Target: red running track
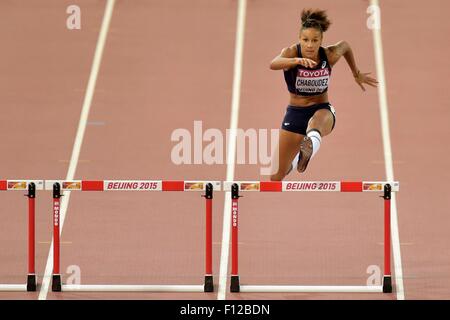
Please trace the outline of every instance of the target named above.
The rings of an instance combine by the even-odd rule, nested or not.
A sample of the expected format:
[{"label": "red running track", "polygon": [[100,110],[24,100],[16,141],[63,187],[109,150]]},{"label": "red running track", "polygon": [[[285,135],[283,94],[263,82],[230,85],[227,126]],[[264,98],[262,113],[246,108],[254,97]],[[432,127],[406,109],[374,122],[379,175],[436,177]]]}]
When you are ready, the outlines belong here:
[{"label": "red running track", "polygon": [[[216,128],[224,132],[230,122],[237,7],[237,1],[198,1],[194,4],[177,1],[154,3],[116,1],[75,177],[79,179],[165,179],[226,180],[226,165],[174,165],[169,159],[174,143],[169,139],[174,129],[183,127],[193,133],[194,120],[203,120],[203,129]],[[450,71],[444,59],[449,50],[447,44],[430,39],[426,29],[414,20],[423,10],[420,1],[409,1],[407,5],[381,0],[382,29],[395,178],[402,187],[397,199],[405,299],[447,299],[450,276],[448,269],[448,199],[445,192],[449,155],[433,138],[448,135],[445,81],[438,81]],[[70,31],[65,27],[66,9],[71,1],[42,1],[38,4],[0,3],[0,35],[5,42],[0,61],[0,101],[4,106],[0,126],[4,143],[0,145],[2,178],[62,179],[66,177],[105,3],[84,0],[77,3],[82,9],[82,30]],[[240,204],[240,281],[247,284],[364,285],[368,277],[367,268],[373,265],[383,266],[383,201],[372,194],[345,194],[285,193],[279,194],[248,194]],[[201,283],[203,275],[203,199],[195,194],[146,194],[124,193],[72,193],[62,233],[61,271],[68,271],[72,265],[80,266],[83,283],[98,284],[180,284]],[[344,60],[334,67],[329,99],[337,111],[337,124],[333,134],[323,139],[323,146],[304,176],[292,174],[288,180],[381,180],[386,177],[377,90],[362,92],[354,82]],[[247,1],[247,7],[239,119],[239,128],[271,129],[279,127],[287,102],[287,95],[281,72],[269,71],[268,63],[282,48],[296,41],[300,8],[295,0],[276,1]],[[327,8],[334,23],[325,36],[325,45],[345,40],[351,44],[361,70],[376,72],[371,31],[366,28],[368,1],[321,1],[302,2],[305,7]],[[0,283],[21,283],[26,273],[26,200],[20,192],[1,193]],[[217,299],[218,294],[224,196],[222,192],[214,197],[213,268],[216,293],[47,293],[46,299]],[[36,269],[41,282],[48,257],[51,235],[51,194],[41,191],[36,199]],[[396,299],[396,294],[254,293],[230,294],[227,281],[225,299]],[[443,39],[450,29],[443,14],[449,3],[443,0],[432,0],[429,4],[443,10],[433,10],[429,22],[436,38]],[[235,180],[260,180],[259,167],[255,165],[236,165]],[[0,293],[0,299],[37,299],[38,293]],[[425,46],[427,56],[440,63],[422,64]],[[424,177],[430,188],[424,189],[420,182]]]}]

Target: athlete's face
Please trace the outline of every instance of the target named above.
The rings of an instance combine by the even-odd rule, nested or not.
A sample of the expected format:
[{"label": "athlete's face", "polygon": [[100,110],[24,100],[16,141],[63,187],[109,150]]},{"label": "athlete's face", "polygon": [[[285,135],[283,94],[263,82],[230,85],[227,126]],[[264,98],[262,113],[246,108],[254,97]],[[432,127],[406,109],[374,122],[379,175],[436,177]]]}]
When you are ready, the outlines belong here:
[{"label": "athlete's face", "polygon": [[322,43],[322,32],[315,28],[307,28],[301,30],[300,35],[300,41],[302,53],[303,57],[312,59],[317,57],[319,49]]}]

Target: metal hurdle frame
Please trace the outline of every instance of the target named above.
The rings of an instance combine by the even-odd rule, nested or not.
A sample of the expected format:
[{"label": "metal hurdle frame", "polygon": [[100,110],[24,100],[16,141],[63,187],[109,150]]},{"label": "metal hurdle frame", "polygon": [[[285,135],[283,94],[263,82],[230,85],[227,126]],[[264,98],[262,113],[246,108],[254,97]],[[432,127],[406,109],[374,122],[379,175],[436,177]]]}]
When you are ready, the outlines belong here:
[{"label": "metal hurdle frame", "polygon": [[[90,181],[75,180],[71,181],[55,180],[45,180],[45,190],[53,190],[53,237],[54,241],[53,254],[52,291],[56,292],[65,291],[72,291],[133,292],[214,292],[212,268],[212,209],[213,191],[221,191],[221,181],[173,181],[151,180],[112,180]],[[206,213],[205,260],[205,273],[203,285],[94,285],[66,285],[61,283],[60,266],[60,223],[61,191],[202,191],[206,193],[201,196],[206,198]]]},{"label": "metal hurdle frame", "polygon": [[29,291],[31,292],[36,291],[37,286],[37,282],[35,270],[35,204],[36,190],[44,190],[44,180],[0,180],[0,191],[29,191],[25,195],[28,199],[28,271],[26,284],[0,284],[0,291]]},{"label": "metal hurdle frame", "polygon": [[[345,292],[360,293],[375,292],[392,293],[392,282],[390,257],[391,253],[391,202],[391,192],[399,192],[399,182],[375,181],[351,182],[327,181],[288,181],[272,182],[250,181],[228,181],[224,183],[224,191],[231,191],[231,196],[232,204],[231,208],[232,242],[232,262],[230,288],[230,292],[329,292],[338,293]],[[383,192],[384,206],[384,272],[382,285],[378,286],[308,286],[286,285],[240,285],[238,267],[238,222],[239,218],[238,205],[240,191],[269,192],[300,191],[341,192]]]}]

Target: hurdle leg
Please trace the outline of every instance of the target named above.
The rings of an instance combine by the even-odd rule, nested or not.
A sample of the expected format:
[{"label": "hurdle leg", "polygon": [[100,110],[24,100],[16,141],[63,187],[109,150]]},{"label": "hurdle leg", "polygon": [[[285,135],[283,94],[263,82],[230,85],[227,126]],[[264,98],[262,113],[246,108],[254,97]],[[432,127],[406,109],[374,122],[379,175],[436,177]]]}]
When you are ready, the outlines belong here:
[{"label": "hurdle leg", "polygon": [[60,292],[61,290],[60,262],[60,214],[61,200],[60,183],[54,183],[53,186],[53,248],[53,263],[52,286],[52,291]]},{"label": "hurdle leg", "polygon": [[391,195],[391,187],[389,183],[384,186],[384,222],[385,226],[384,231],[385,232],[384,237],[384,266],[383,289],[383,293],[392,293],[392,288],[391,265],[390,261],[391,255]]},{"label": "hurdle leg", "polygon": [[37,283],[36,284],[35,263],[35,199],[36,189],[35,185],[32,181],[28,186],[28,194],[26,195],[28,198],[28,266],[27,287],[27,291],[36,291]]},{"label": "hurdle leg", "polygon": [[237,184],[233,184],[232,187],[232,209],[231,207],[232,212],[231,216],[232,220],[232,266],[230,286],[230,292],[239,292],[240,288],[238,270],[238,208],[239,192],[239,188]]},{"label": "hurdle leg", "polygon": [[213,187],[211,183],[206,184],[206,192],[204,196],[206,201],[206,216],[205,220],[206,226],[205,252],[205,271],[204,288],[204,292],[213,292],[214,290],[213,278],[212,267],[212,209],[213,191]]}]

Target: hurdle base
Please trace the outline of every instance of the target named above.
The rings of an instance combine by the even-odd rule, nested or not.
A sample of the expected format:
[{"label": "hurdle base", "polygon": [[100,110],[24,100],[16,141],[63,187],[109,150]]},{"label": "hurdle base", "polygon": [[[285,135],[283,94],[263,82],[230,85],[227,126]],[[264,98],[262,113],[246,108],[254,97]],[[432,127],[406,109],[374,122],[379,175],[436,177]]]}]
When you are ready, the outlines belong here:
[{"label": "hurdle base", "polygon": [[37,286],[36,275],[34,274],[28,274],[27,279],[27,287],[26,285],[27,291],[32,292],[36,291]]},{"label": "hurdle base", "polygon": [[392,293],[392,280],[391,276],[384,276],[383,281],[383,293]]},{"label": "hurdle base", "polygon": [[59,274],[55,275],[55,273],[52,277],[52,291],[55,292],[61,292],[61,276]]},{"label": "hurdle base", "polygon": [[239,276],[231,276],[230,291],[231,292],[240,292]]},{"label": "hurdle base", "polygon": [[200,293],[204,292],[204,285],[127,285],[121,284],[117,285],[113,284],[102,285],[102,284],[91,285],[87,284],[82,285],[72,284],[62,285],[62,291],[65,292],[196,292]]},{"label": "hurdle base", "polygon": [[204,287],[204,292],[214,292],[213,276],[211,275],[207,275],[209,276],[205,276]]},{"label": "hurdle base", "polygon": [[240,293],[382,293],[382,286],[353,286],[337,285],[333,286],[325,285],[311,285],[307,286],[297,285],[240,285]]}]

